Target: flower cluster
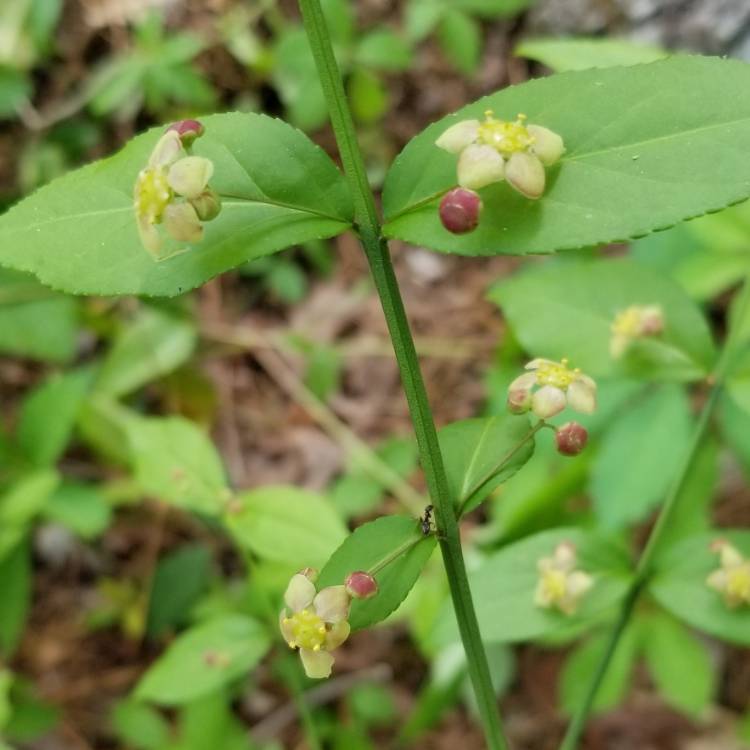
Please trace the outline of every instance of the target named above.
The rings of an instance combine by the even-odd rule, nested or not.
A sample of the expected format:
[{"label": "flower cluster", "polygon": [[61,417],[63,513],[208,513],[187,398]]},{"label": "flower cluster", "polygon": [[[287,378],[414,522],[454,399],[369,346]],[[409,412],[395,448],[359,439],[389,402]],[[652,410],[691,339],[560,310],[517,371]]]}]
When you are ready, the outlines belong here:
[{"label": "flower cluster", "polygon": [[346,641],[350,633],[348,618],[352,598],[366,599],[376,595],[378,588],[375,579],[366,572],[358,571],[350,574],[343,585],[330,586],[317,591],[315,585],[317,570],[307,568],[292,576],[284,595],[285,607],[281,612],[279,620],[281,632],[289,647],[298,650],[306,675],[311,678],[325,678],[329,676],[334,662],[333,651]]},{"label": "flower cluster", "polygon": [[203,223],[216,218],[221,208],[219,197],[208,185],[214,170],[213,163],[208,159],[188,154],[187,150],[193,141],[203,133],[203,126],[195,121],[183,121],[170,127],[158,141],[151,154],[146,167],[139,173],[134,190],[134,205],[138,229],[142,244],[153,256],[158,257],[163,245],[163,238],[158,226],[163,225],[167,235],[178,241],[192,243],[199,242],[203,236]]},{"label": "flower cluster", "polygon": [[657,305],[633,305],[617,313],[611,326],[610,353],[614,359],[620,358],[635,339],[656,336],[662,333],[664,329],[664,318],[662,308]]},{"label": "flower cluster", "polygon": [[562,542],[556,547],[552,556],[540,559],[537,564],[539,578],[534,597],[534,603],[539,607],[547,609],[557,609],[565,615],[574,615],[583,596],[589,591],[593,584],[593,579],[588,573],[575,569],[577,564],[577,553],[574,545],[569,542]]},{"label": "flower cluster", "polygon": [[508,407],[511,412],[518,414],[524,413],[530,410],[541,419],[551,418],[562,411],[567,405],[576,411],[586,414],[594,413],[596,406],[596,382],[578,369],[569,369],[567,359],[557,362],[546,359],[536,358],[526,365],[528,372],[515,379],[510,385],[508,391]]},{"label": "flower cluster", "polygon": [[562,137],[545,127],[526,123],[526,115],[520,114],[515,122],[505,121],[495,118],[492,110],[487,110],[484,121],[474,119],[462,121],[449,128],[436,141],[436,146],[454,154],[458,154],[457,179],[459,187],[476,190],[505,179],[516,190],[528,198],[537,199],[543,194],[546,182],[545,167],[555,164],[562,156],[565,150]]},{"label": "flower cluster", "polygon": [[720,557],[720,568],[712,572],[707,579],[707,585],[721,594],[728,607],[736,608],[742,605],[750,605],[750,559],[743,557],[741,553],[726,540],[717,540],[712,546],[713,551],[718,553]]}]

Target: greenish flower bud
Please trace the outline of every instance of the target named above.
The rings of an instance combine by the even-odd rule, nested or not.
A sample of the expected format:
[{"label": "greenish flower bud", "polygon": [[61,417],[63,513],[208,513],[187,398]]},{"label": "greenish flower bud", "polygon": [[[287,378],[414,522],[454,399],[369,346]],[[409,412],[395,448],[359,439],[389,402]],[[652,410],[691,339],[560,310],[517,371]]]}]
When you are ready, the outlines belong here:
[{"label": "greenish flower bud", "polygon": [[217,193],[212,188],[208,188],[197,197],[190,200],[190,204],[194,207],[199,218],[203,221],[210,221],[216,218],[219,214],[221,210],[221,201]]}]

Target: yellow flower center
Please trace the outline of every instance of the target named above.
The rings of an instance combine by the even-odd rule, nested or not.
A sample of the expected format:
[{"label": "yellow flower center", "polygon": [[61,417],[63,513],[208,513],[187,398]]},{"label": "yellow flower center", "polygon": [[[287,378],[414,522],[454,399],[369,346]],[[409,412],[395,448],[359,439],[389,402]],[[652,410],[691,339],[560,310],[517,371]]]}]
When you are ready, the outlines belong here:
[{"label": "yellow flower center", "polygon": [[168,183],[166,170],[159,168],[146,168],[139,174],[135,188],[135,207],[136,213],[154,223],[160,222],[166,208],[173,198],[173,193]]},{"label": "yellow flower center", "polygon": [[541,581],[544,592],[546,596],[551,602],[558,603],[562,601],[565,597],[567,589],[567,575],[559,570],[546,570],[541,577]]},{"label": "yellow flower center", "polygon": [[726,594],[733,599],[737,601],[744,601],[750,604],[750,562],[727,571],[727,579]]},{"label": "yellow flower center", "polygon": [[479,125],[478,139],[480,143],[491,146],[503,155],[507,157],[514,153],[527,151],[533,144],[535,139],[528,131],[524,124],[526,116],[522,114],[518,114],[518,119],[514,122],[503,121],[495,118],[492,111],[488,110],[485,114],[485,121]]},{"label": "yellow flower center", "polygon": [[635,307],[630,307],[617,314],[612,325],[612,332],[627,337],[637,337],[640,331],[642,320],[642,314],[639,308]]},{"label": "yellow flower center", "polygon": [[578,369],[572,370],[567,367],[568,359],[563,359],[560,363],[552,362],[544,362],[536,369],[536,377],[539,385],[550,385],[564,390],[577,378],[580,373]]},{"label": "yellow flower center", "polygon": [[302,648],[315,651],[320,651],[326,640],[327,629],[322,618],[313,611],[305,609],[295,613],[290,617],[284,619],[284,624],[291,627],[292,639],[288,641],[290,648]]}]

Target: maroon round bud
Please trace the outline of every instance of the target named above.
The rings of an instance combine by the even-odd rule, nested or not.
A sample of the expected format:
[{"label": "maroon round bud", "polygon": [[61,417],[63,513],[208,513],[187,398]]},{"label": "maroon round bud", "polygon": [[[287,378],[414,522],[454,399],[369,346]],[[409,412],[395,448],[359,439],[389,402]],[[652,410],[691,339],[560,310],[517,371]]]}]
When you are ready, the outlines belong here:
[{"label": "maroon round bud", "polygon": [[568,456],[574,456],[580,454],[586,446],[588,438],[587,430],[583,426],[576,422],[568,422],[557,429],[555,436],[558,453]]},{"label": "maroon round bud", "polygon": [[199,121],[192,119],[186,119],[174,123],[167,128],[167,131],[175,131],[179,135],[183,145],[188,146],[194,142],[198,137],[202,136],[205,130],[204,126]]},{"label": "maroon round bud", "polygon": [[346,579],[345,584],[346,589],[350,596],[357,599],[368,599],[374,596],[378,593],[378,584],[374,577],[363,571],[356,571],[349,574]]},{"label": "maroon round bud", "polygon": [[456,188],[447,193],[443,198],[440,204],[439,211],[440,219],[444,227],[450,232],[456,234],[463,234],[473,231],[478,225],[483,205],[480,197],[476,192],[462,188]]}]

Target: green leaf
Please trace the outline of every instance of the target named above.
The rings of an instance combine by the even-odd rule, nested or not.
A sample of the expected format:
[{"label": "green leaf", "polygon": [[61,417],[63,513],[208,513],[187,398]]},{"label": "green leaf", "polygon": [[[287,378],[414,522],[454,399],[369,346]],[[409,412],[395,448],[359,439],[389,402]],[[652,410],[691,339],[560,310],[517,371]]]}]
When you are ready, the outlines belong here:
[{"label": "green leaf", "polygon": [[369,600],[353,600],[349,622],[353,630],[365,628],[382,621],[397,609],[411,590],[435,547],[436,541],[434,535],[423,536],[416,519],[403,516],[386,516],[358,527],[333,554],[321,571],[317,584],[319,588],[343,583],[348,573],[359,570],[368,570],[388,558],[397,550],[403,547],[404,552],[378,572],[375,577],[379,585],[379,593]]},{"label": "green leaf", "polygon": [[[469,579],[483,640],[487,642],[518,642],[570,631],[613,609],[626,593],[630,575],[627,553],[609,537],[597,536],[577,528],[562,528],[539,533],[506,547],[486,558],[477,569],[469,572]],[[573,616],[567,616],[557,611],[538,607],[534,602],[534,596],[539,577],[537,564],[540,559],[552,556],[556,547],[564,541],[576,545],[579,569],[593,576],[594,584],[582,599],[578,610]],[[456,639],[456,626],[452,615],[447,612],[440,620],[435,638],[440,645]]]},{"label": "green leaf", "polygon": [[481,27],[474,19],[459,10],[449,9],[441,18],[438,28],[438,36],[441,47],[448,58],[463,75],[471,75],[476,72],[480,60],[482,45]]},{"label": "green leaf", "polygon": [[627,410],[612,424],[603,437],[590,476],[590,492],[593,497],[594,509],[600,523],[604,528],[619,529],[644,519],[665,496],[688,449],[692,432],[692,421],[688,400],[683,390],[677,386],[664,386]]},{"label": "green leaf", "polygon": [[53,522],[61,524],[83,539],[92,539],[103,533],[107,529],[112,515],[112,511],[106,497],[103,493],[101,485],[66,482],[59,487],[50,497],[43,510],[44,517]]},{"label": "green leaf", "polygon": [[358,121],[366,124],[375,122],[381,118],[387,110],[389,100],[387,88],[378,74],[361,68],[356,68],[348,79],[347,88],[353,114]]},{"label": "green leaf", "polygon": [[0,65],[0,120],[13,118],[17,115],[17,110],[32,93],[31,81],[24,72]]},{"label": "green leaf", "polygon": [[[170,744],[168,750],[213,750],[217,748],[224,750],[258,750],[258,746],[250,741],[246,724],[240,720],[232,709],[231,702],[232,698],[226,689],[210,694],[185,706],[181,712],[179,739],[176,743]],[[263,746],[263,750],[278,750],[273,743],[271,746]]]},{"label": "green leaf", "polygon": [[405,10],[405,26],[407,38],[414,42],[418,42],[424,39],[433,31],[445,9],[438,0],[408,0]]},{"label": "green leaf", "polygon": [[243,677],[263,658],[269,647],[269,639],[262,626],[250,618],[239,615],[226,615],[195,626],[176,639],[167,650],[148,670],[136,687],[134,698],[168,706],[182,705],[213,692]]},{"label": "green leaf", "polygon": [[703,442],[692,461],[684,478],[667,527],[664,528],[659,543],[666,548],[686,537],[707,531],[711,526],[711,508],[718,487],[721,455],[719,442],[714,435],[710,434],[703,438]]},{"label": "green leaf", "polygon": [[151,589],[146,627],[147,635],[151,638],[157,638],[172,628],[182,625],[208,584],[211,572],[211,554],[205,546],[194,544],[183,546],[165,556],[158,564]]},{"label": "green leaf", "polygon": [[[387,236],[442,251],[470,255],[545,253],[627,240],[743,200],[750,194],[750,101],[745,94],[750,83],[750,65],[736,61],[686,56],[638,66],[565,73],[511,87],[483,99],[434,124],[411,141],[395,161],[386,180],[383,199]],[[487,108],[508,119],[523,111],[531,121],[561,134],[568,150],[559,164],[548,170],[548,188],[541,200],[531,202],[501,182],[481,191],[485,209],[478,229],[463,236],[449,234],[440,223],[437,206],[442,195],[456,184],[456,157],[437,148],[434,141],[451,125],[468,118],[481,118]]]},{"label": "green leaf", "polygon": [[747,270],[747,238],[750,233],[750,201],[715,214],[711,214],[635,241],[631,248],[631,256],[640,263],[649,265],[672,278],[683,287],[692,298],[699,300],[710,300],[743,280]]},{"label": "green leaf", "polygon": [[[566,714],[572,715],[579,709],[589,688],[593,675],[601,661],[609,639],[609,633],[602,633],[592,637],[573,651],[566,661],[560,676],[559,686],[561,705]],[[617,706],[626,696],[630,688],[632,673],[638,653],[640,627],[640,623],[631,623],[623,632],[598,692],[593,707],[594,712],[607,711]]]},{"label": "green leaf", "polygon": [[354,61],[360,65],[382,71],[399,72],[408,69],[411,64],[412,58],[411,50],[408,43],[395,32],[386,28],[381,28],[369,32],[362,37],[358,44],[354,54]]},{"label": "green leaf", "polygon": [[231,496],[220,457],[207,435],[197,425],[181,417],[157,418],[151,419],[132,417],[125,426],[136,477],[144,491],[184,509],[211,515],[220,513]]},{"label": "green leaf", "polygon": [[750,607],[729,608],[720,593],[710,588],[706,582],[709,575],[720,567],[718,555],[712,552],[710,548],[712,542],[719,539],[726,539],[746,557],[750,557],[750,532],[721,529],[711,533],[694,536],[662,552],[657,561],[656,573],[649,586],[650,592],[662,606],[678,618],[698,629],[727,641],[745,646],[750,645]]},{"label": "green leaf", "polygon": [[239,494],[224,518],[227,527],[242,548],[249,550],[264,559],[287,563],[291,568],[320,567],[346,536],[346,528],[328,498],[312,492],[293,487],[280,486],[276,487],[265,487]]},{"label": "green leaf", "polygon": [[80,409],[89,389],[91,381],[91,372],[87,370],[78,370],[54,376],[32,391],[23,403],[17,429],[17,438],[19,445],[26,456],[36,468],[54,465],[66,449],[71,437]]},{"label": "green leaf", "polygon": [[[38,359],[64,363],[75,355],[77,340],[77,305],[74,299],[55,293],[39,284],[32,276],[0,268],[0,352]],[[0,216],[0,226],[3,220]]]},{"label": "green leaf", "polygon": [[750,476],[750,413],[744,409],[739,407],[733,398],[725,392],[720,398],[718,412],[722,436],[742,467],[746,476]]},{"label": "green leaf", "polygon": [[532,38],[522,41],[514,50],[515,55],[532,59],[542,63],[556,72],[633,65],[654,62],[670,55],[667,51],[656,46],[635,43],[625,39],[605,38],[569,37],[571,38]]},{"label": "green leaf", "polygon": [[115,706],[111,715],[111,722],[116,735],[129,746],[143,750],[164,750],[168,745],[171,734],[169,722],[154,708],[131,699],[119,701]]},{"label": "green leaf", "polygon": [[281,33],[274,47],[274,62],[273,77],[274,83],[293,123],[306,131],[316,130],[326,123],[328,116],[327,106],[304,29],[295,27]]},{"label": "green leaf", "polygon": [[112,397],[121,397],[170,372],[186,362],[193,352],[197,338],[194,327],[187,322],[154,308],[143,307],[136,318],[121,331],[107,355],[98,374],[96,391]]},{"label": "green leaf", "polygon": [[25,536],[35,516],[42,510],[59,483],[59,475],[53,470],[39,470],[22,478],[9,488],[0,498],[0,560],[10,553]]},{"label": "green leaf", "polygon": [[710,703],[715,687],[714,671],[712,662],[706,646],[677,621],[660,613],[654,613],[646,616],[643,622],[644,631],[643,648],[648,669],[661,695],[673,706],[692,718],[706,710]]},{"label": "green leaf", "polygon": [[[531,355],[558,358],[568,357],[574,365],[595,378],[624,374],[651,380],[693,380],[705,377],[715,361],[716,353],[707,322],[699,309],[675,283],[653,270],[626,259],[611,260],[550,262],[538,265],[493,287],[490,298],[501,306],[522,345]],[[609,351],[612,324],[617,313],[633,305],[654,305],[661,306],[665,326],[663,334],[633,342],[621,360],[613,360]]]},{"label": "green leaf", "polygon": [[[354,460],[346,473],[334,483],[331,489],[332,501],[338,512],[347,517],[357,516],[376,510],[388,488]],[[394,472],[404,480],[417,468],[418,452],[415,442],[410,439],[393,438],[385,441],[376,448],[375,453]]]},{"label": "green leaf", "polygon": [[118,154],[60,178],[20,203],[0,218],[0,264],[33,272],[45,283],[74,293],[176,295],[244,262],[302,242],[337,235],[349,228],[352,208],[344,179],[329,157],[301,133],[283,122],[262,115],[233,113],[203,118],[206,134],[194,144],[194,153],[212,160],[216,171],[210,185],[223,197],[220,217],[207,224],[204,240],[189,249],[170,239],[165,252],[185,251],[157,263],[140,245],[132,205],[133,185],[163,130],[158,127],[134,139]]},{"label": "green leaf", "polygon": [[0,620],[0,654],[5,662],[13,655],[20,641],[26,622],[28,612],[31,604],[32,586],[31,550],[28,542],[22,541],[13,548],[4,558],[0,559],[0,589],[3,593],[2,616]]},{"label": "green leaf", "polygon": [[531,427],[528,417],[506,416],[494,416],[487,418],[471,419],[453,423],[440,430],[439,439],[449,486],[454,503],[466,513],[474,509],[497,487],[516,473],[532,456],[535,444],[533,437],[521,444],[529,435]]}]

